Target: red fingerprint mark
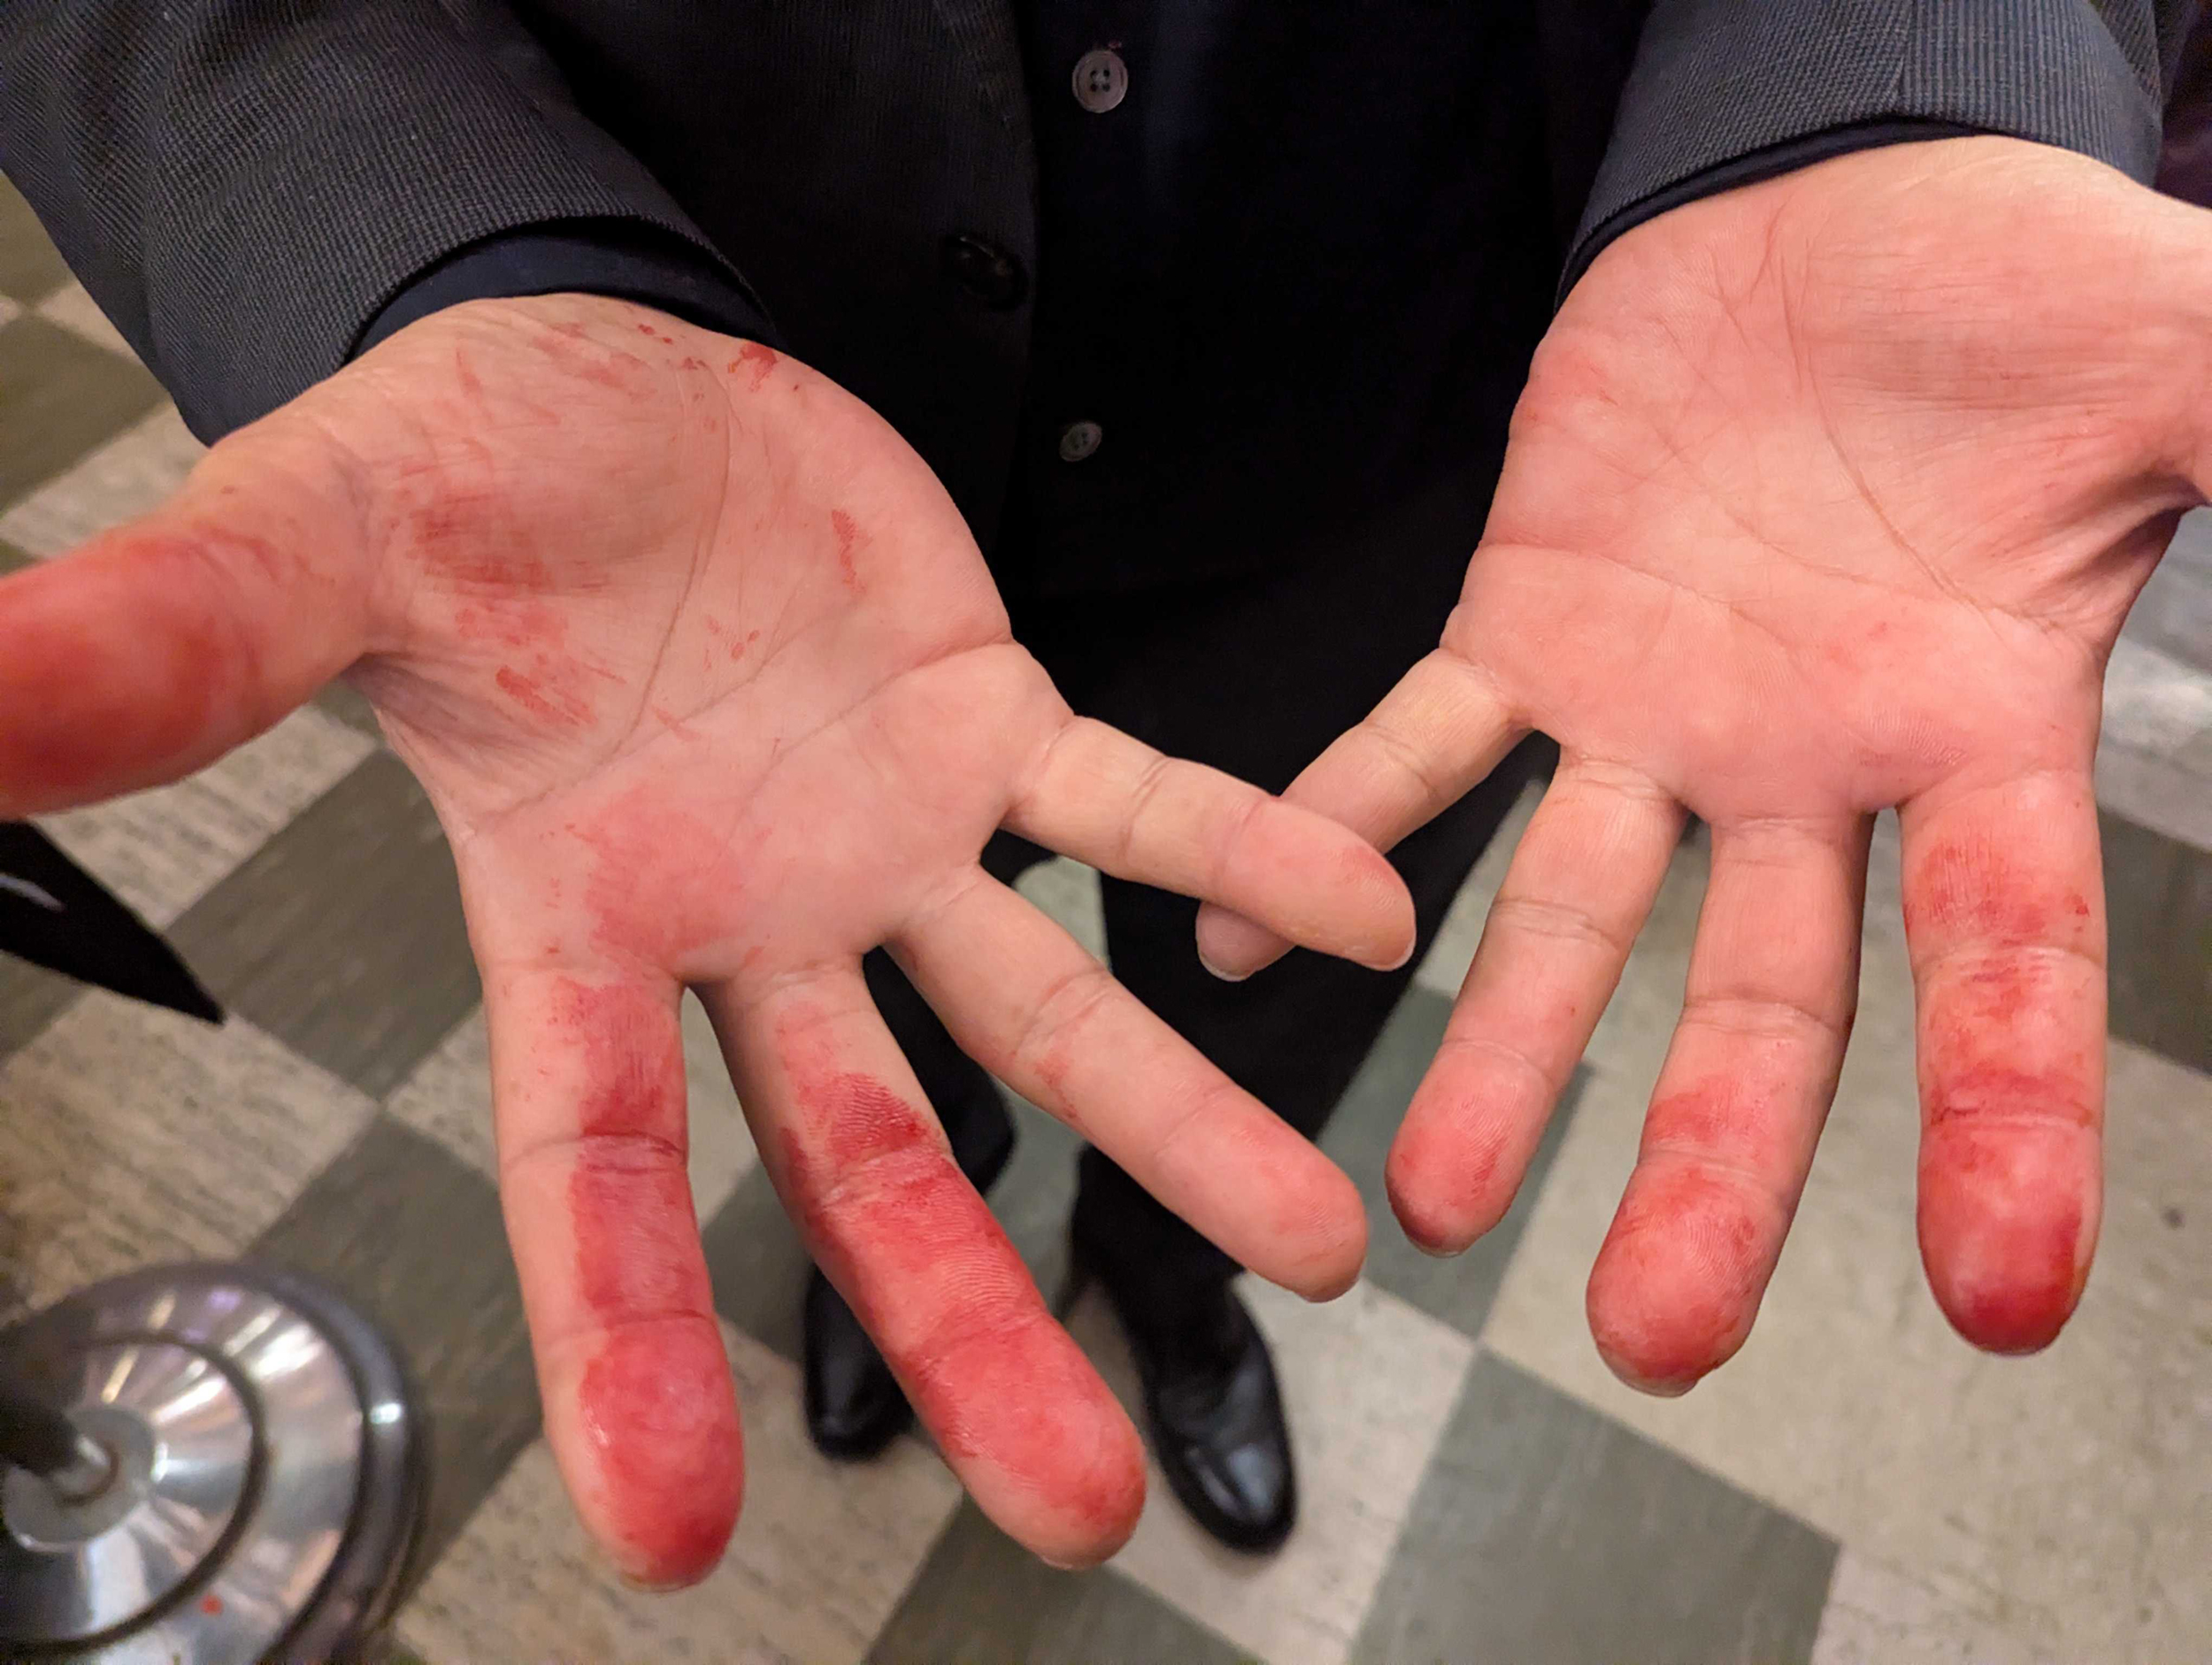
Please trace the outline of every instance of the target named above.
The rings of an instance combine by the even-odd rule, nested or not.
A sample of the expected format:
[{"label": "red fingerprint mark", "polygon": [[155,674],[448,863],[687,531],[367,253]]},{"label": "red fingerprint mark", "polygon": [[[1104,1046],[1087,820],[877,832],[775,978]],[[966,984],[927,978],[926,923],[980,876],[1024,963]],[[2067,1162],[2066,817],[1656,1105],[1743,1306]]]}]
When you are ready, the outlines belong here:
[{"label": "red fingerprint mark", "polygon": [[741,1500],[743,1446],[719,1338],[711,1322],[701,1316],[680,1324],[654,1324],[614,1332],[584,1371],[579,1390],[582,1427],[598,1458],[608,1525],[621,1546],[625,1569],[649,1584],[671,1585],[692,1583],[710,1571],[722,1553]]},{"label": "red fingerprint mark", "polygon": [[2080,946],[2093,911],[2085,897],[2070,888],[2053,889],[2042,875],[2021,863],[2011,852],[1983,838],[1966,837],[1942,841],[1925,852],[1908,872],[1902,901],[1908,933],[1939,949],[1955,941]]},{"label": "red fingerprint mark", "polygon": [[737,373],[742,369],[749,371],[749,389],[757,393],[774,372],[779,361],[779,355],[772,349],[761,343],[748,341],[741,345],[735,358],[727,366],[729,373]]},{"label": "red fingerprint mark", "polygon": [[[441,571],[454,585],[492,592],[488,600],[505,601],[518,593],[550,591],[554,587],[552,572],[544,561],[531,556],[477,553],[441,564]],[[586,574],[564,583],[562,587],[580,592],[602,587]]]},{"label": "red fingerprint mark", "polygon": [[603,810],[566,828],[591,853],[583,884],[583,900],[594,923],[593,942],[603,949],[662,967],[678,967],[700,942],[714,934],[742,891],[742,852],[733,848],[732,833],[669,806],[663,794],[643,786],[625,794]]},{"label": "red fingerprint mark", "polygon": [[854,553],[856,546],[861,540],[861,535],[852,517],[843,510],[833,510],[829,518],[838,544],[838,557],[841,577],[847,588],[856,594],[860,593],[862,587],[855,564]]},{"label": "red fingerprint mark", "polygon": [[779,1024],[780,1051],[798,1090],[797,1124],[779,1130],[785,1186],[811,1247],[892,1361],[918,1410],[953,1461],[991,1465],[1054,1500],[1093,1538],[1125,1528],[1142,1501],[1142,1472],[1122,1411],[1080,1353],[1050,1319],[1012,1246],[921,1112],[869,1075],[826,1068],[806,1016]]},{"label": "red fingerprint mark", "polygon": [[539,349],[567,372],[600,386],[626,391],[633,384],[635,372],[642,368],[641,361],[629,353],[617,352],[609,357],[595,348],[585,349],[571,343],[584,341],[587,333],[583,326],[571,321],[552,326],[552,337],[539,338]]},{"label": "red fingerprint mark", "polygon": [[211,1592],[203,1597],[199,1605],[202,1612],[210,1615],[219,1615],[225,1611],[225,1605],[220,1597]]}]

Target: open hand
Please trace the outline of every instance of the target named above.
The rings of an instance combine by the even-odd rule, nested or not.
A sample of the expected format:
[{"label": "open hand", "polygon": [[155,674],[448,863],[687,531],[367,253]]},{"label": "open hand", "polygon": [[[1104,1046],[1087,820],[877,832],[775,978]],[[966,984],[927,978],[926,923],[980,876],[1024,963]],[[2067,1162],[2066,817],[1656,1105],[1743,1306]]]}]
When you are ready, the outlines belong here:
[{"label": "open hand", "polygon": [[[1461,1249],[1502,1216],[1647,913],[1687,809],[1711,825],[1712,865],[1679,1023],[1650,1107],[1638,1164],[1589,1284],[1591,1326],[1615,1371],[1655,1392],[1683,1391],[1741,1346],[1781,1247],[1832,1094],[1855,1009],[1870,817],[1899,807],[1924,1111],[1918,1233],[1935,1295],[1958,1330],[1985,1348],[2030,1351],[2054,1338],[2081,1293],[2099,1225],[2106,940],[2092,772],[2105,658],[2179,516],[2212,482],[2203,412],[2212,380],[2212,216],[2156,197],[2096,163],[2022,142],[1975,138],[1872,150],[1670,212],[1621,237],[1578,284],[1537,357],[1487,529],[1440,647],[1287,793],[1387,846],[1464,793],[1529,728],[1556,737],[1563,760],[1497,895],[1440,1054],[1409,1111],[1388,1169],[1395,1208],[1413,1239],[1440,1253]],[[1280,946],[1252,923],[1210,908],[1199,927],[1207,963],[1234,975],[1263,963]]]},{"label": "open hand", "polygon": [[18,817],[175,778],[250,737],[348,667],[433,799],[455,848],[491,1034],[503,1198],[533,1334],[549,1440],[586,1521],[634,1579],[683,1583],[713,1565],[739,1506],[740,1432],[687,1189],[679,998],[697,987],[717,1027],[767,1170],[818,1261],[869,1327],[961,1479],[1013,1536],[1063,1563],[1110,1554],[1131,1529],[1142,1498],[1142,1457],[1126,1416],[1042,1305],[1017,1255],[964,1178],[861,980],[860,956],[887,943],[967,1051],[1005,1082],[1072,1125],[1254,1271],[1317,1297],[1348,1286],[1363,1260],[1365,1226],[1350,1182],[1126,994],[1075,942],[976,864],[999,826],[1126,877],[1217,898],[1313,947],[1386,965],[1410,951],[1412,908],[1389,864],[1341,826],[1074,717],[1019,646],[966,527],[923,463],[860,403],[793,361],[625,303],[574,296],[462,306],[418,323],[288,406],[213,448],[172,504],[0,587],[0,817]]}]

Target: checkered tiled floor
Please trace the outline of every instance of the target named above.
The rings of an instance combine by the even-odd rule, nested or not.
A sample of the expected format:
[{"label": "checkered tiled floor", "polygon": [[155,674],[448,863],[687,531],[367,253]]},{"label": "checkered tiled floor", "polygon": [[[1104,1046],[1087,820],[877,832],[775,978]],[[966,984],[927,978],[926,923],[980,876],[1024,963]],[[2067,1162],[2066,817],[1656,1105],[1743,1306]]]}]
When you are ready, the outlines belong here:
[{"label": "checkered tiled floor", "polygon": [[[1215,1550],[1164,1497],[1110,1568],[1071,1577],[1033,1564],[986,1523],[918,1442],[865,1467],[833,1469],[806,1445],[795,1387],[801,1258],[764,1184],[704,1029],[695,1034],[695,1192],[749,1423],[749,1511],[724,1567],[695,1592],[649,1598],[617,1584],[572,1524],[546,1450],[489,1171],[484,1038],[448,858],[427,807],[356,700],[339,689],[188,784],[49,823],[50,832],[171,935],[234,1013],[216,1033],[0,962],[0,1313],[157,1258],[250,1254],[316,1271],[352,1292],[403,1345],[437,1429],[432,1562],[400,1622],[400,1643],[425,1661],[1234,1661],[2185,1660],[2212,1657],[2212,533],[2188,527],[2114,664],[2103,790],[2116,934],[2111,1189],[2102,1256],[2078,1321],[2038,1360],[1982,1359],[1948,1334],[1913,1258],[1911,1036],[1890,832],[1878,841],[1861,1030],[1813,1183],[1759,1330],[1740,1360],[1681,1402],[1639,1400],[1606,1376],[1582,1329],[1581,1282],[1626,1168],[1681,982],[1704,857],[1687,845],[1529,1191],[1506,1226],[1458,1262],[1425,1261],[1398,1239],[1379,1199],[1382,1149],[1443,1022],[1502,857],[1487,860],[1325,1141],[1375,1199],[1378,1244],[1364,1283],[1329,1307],[1250,1292],[1280,1356],[1304,1467],[1304,1523],[1281,1556],[1255,1563]],[[0,193],[0,568],[53,555],[165,493],[198,449],[12,196]],[[994,1198],[1050,1290],[1071,1179],[1070,1136],[1025,1112],[1022,1152]],[[1095,929],[1085,876],[1063,865],[1027,882],[1078,930]],[[1111,1326],[1087,1303],[1071,1320],[1118,1385],[1131,1377]]]}]

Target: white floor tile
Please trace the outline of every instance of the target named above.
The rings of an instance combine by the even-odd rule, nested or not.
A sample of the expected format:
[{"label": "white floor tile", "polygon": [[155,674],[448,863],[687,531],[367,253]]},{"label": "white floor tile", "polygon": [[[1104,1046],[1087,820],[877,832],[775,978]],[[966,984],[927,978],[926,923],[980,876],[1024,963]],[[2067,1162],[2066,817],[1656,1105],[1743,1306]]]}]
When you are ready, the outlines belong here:
[{"label": "white floor tile", "polygon": [[2015,1638],[2006,1636],[1969,1610],[1909,1577],[1847,1550],[1839,1558],[1810,1665],[2054,1665],[2051,1656]]}]

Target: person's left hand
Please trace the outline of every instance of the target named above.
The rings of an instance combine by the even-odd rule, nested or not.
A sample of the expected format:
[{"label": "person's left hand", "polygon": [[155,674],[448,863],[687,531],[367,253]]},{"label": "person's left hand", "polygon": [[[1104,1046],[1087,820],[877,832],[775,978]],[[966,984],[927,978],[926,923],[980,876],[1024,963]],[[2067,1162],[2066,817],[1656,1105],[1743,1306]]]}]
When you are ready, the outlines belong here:
[{"label": "person's left hand", "polygon": [[[1588,1312],[1601,1353],[1626,1380],[1681,1392],[1741,1346],[1781,1248],[1833,1090],[1854,1013],[1870,817],[1900,807],[1905,920],[1919,1006],[1920,1243],[1937,1298],[1967,1339],[2001,1352],[2039,1348],[2070,1315],[2090,1267],[2101,1204],[2106,942],[2092,772],[2105,658],[2182,510],[2212,487],[2212,215],[2162,199],[2086,159],[2017,141],[1970,138],[1867,151],[1666,213],[1618,239],[1574,289],[1537,357],[1486,535],[1440,647],[1286,794],[1387,846],[1464,793],[1530,728],[1557,738],[1563,760],[1498,894],[1440,1055],[1409,1109],[1389,1165],[1394,1206],[1413,1239],[1439,1253],[1461,1249],[1502,1216],[1650,907],[1687,809],[1711,825],[1713,861],[1681,1017],[1647,1121],[1639,1162],[1592,1278]],[[1214,908],[1200,917],[1201,953],[1224,974],[1249,973],[1279,947],[1251,924]]]}]

